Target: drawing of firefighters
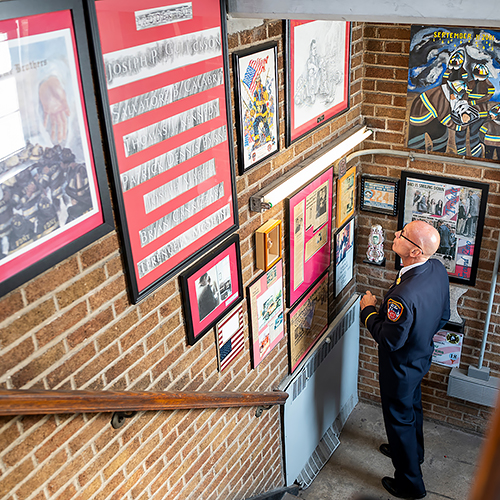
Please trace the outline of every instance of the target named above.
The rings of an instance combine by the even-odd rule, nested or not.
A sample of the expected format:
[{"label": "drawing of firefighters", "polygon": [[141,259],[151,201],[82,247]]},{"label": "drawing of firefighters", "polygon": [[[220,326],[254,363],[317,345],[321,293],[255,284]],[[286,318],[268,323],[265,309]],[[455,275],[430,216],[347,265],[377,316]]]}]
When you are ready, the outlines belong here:
[{"label": "drawing of firefighters", "polygon": [[253,129],[253,133],[254,147],[258,147],[261,142],[267,142],[271,140],[270,126],[269,126],[272,115],[269,104],[269,94],[266,88],[262,83],[260,76],[257,76],[256,81],[256,86],[251,103],[250,113],[253,121],[252,125]]}]

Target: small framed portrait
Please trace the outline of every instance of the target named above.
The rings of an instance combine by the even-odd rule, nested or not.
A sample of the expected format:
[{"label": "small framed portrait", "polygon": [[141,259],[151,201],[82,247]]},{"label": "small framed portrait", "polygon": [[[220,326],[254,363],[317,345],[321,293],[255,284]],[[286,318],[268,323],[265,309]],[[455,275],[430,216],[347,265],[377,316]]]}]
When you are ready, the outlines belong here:
[{"label": "small framed portrait", "polygon": [[270,269],[258,278],[249,286],[247,295],[249,303],[250,317],[252,337],[251,346],[252,367],[256,368],[260,363],[271,351],[279,342],[284,336],[284,323],[283,274],[283,268],[282,259]]},{"label": "small framed portrait", "polygon": [[[422,220],[434,226],[440,234],[440,245],[433,257],[441,261],[447,270],[451,282],[474,286],[478,267],[486,207],[489,188],[488,184],[460,179],[404,171],[401,178],[401,208],[399,214],[398,227],[402,228],[408,223],[415,220]],[[396,260],[397,269],[401,266],[399,256]]]},{"label": "small framed portrait", "polygon": [[282,221],[271,219],[261,226],[255,233],[256,247],[256,268],[266,271],[270,269],[281,257],[282,251]]},{"label": "small framed portrait", "polygon": [[236,86],[236,107],[238,142],[238,159],[240,176],[248,170],[264,161],[279,150],[278,80],[277,65],[277,43],[273,42],[233,54],[233,64]]},{"label": "small framed portrait", "polygon": [[239,239],[239,235],[233,235],[225,242],[215,249],[185,272],[180,275],[180,279],[188,340],[190,345],[194,344],[243,299],[243,293]]},{"label": "small framed portrait", "polygon": [[244,349],[244,316],[243,307],[240,302],[240,306],[232,311],[216,325],[216,344],[217,350],[218,370],[222,372],[233,362]]},{"label": "small framed portrait", "polygon": [[354,217],[336,231],[334,239],[335,243],[335,298],[339,295],[349,282],[353,279],[354,261]]},{"label": "small framed portrait", "polygon": [[360,209],[364,211],[379,213],[393,216],[397,215],[399,187],[399,180],[394,178],[384,177],[378,177],[367,175],[362,175],[360,183]]},{"label": "small framed portrait", "polygon": [[341,226],[354,214],[355,202],[356,169],[356,167],[351,167],[343,176],[337,179],[337,227]]},{"label": "small framed portrait", "polygon": [[286,143],[287,147],[330,120],[349,109],[350,61],[351,26],[349,22],[341,21],[322,21],[291,20],[286,22],[286,102],[287,106],[286,123]]}]

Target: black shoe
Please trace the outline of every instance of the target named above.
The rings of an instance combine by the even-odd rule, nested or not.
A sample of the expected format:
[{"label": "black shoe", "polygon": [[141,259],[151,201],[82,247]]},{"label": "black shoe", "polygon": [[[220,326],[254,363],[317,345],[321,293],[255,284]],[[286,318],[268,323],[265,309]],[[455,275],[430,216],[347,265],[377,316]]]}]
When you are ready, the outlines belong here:
[{"label": "black shoe", "polygon": [[412,500],[423,499],[426,495],[426,490],[422,493],[417,493],[405,490],[400,490],[396,485],[396,479],[389,477],[384,477],[382,480],[382,484],[387,491],[393,496],[404,499]]},{"label": "black shoe", "polygon": [[[384,443],[380,445],[379,450],[382,454],[390,458],[392,458],[391,455],[389,444],[385,443]],[[424,460],[422,459],[423,460],[419,460],[419,465],[423,464]]]}]

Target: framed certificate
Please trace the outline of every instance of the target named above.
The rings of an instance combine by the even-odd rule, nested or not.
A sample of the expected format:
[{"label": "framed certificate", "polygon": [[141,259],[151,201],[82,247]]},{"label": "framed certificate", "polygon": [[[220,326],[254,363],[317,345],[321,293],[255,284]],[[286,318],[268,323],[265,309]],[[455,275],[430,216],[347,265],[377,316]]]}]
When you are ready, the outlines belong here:
[{"label": "framed certificate", "polygon": [[360,210],[385,214],[394,216],[397,215],[398,206],[399,184],[399,180],[394,178],[381,177],[377,177],[366,175],[361,175],[360,198]]},{"label": "framed certificate", "polygon": [[99,0],[89,2],[90,16],[93,21],[96,60],[100,76],[100,88],[118,204],[118,214],[124,245],[132,301],[137,302],[194,261],[197,255],[208,250],[237,228],[237,214],[231,133],[231,108],[228,88],[228,65],[226,45],[225,13],[220,0],[194,0],[185,4],[169,0]]}]

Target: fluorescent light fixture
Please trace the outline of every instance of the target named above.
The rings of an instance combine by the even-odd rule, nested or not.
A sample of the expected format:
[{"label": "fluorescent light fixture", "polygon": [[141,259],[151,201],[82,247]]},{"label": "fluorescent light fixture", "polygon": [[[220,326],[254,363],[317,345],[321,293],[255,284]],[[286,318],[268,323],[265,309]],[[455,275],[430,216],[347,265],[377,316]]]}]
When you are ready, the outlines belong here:
[{"label": "fluorescent light fixture", "polygon": [[329,167],[337,160],[343,157],[352,149],[373,133],[364,126],[358,125],[349,132],[341,136],[331,144],[321,149],[303,162],[258,192],[250,198],[250,210],[258,212],[262,212],[272,207],[300,188],[305,185]]}]

